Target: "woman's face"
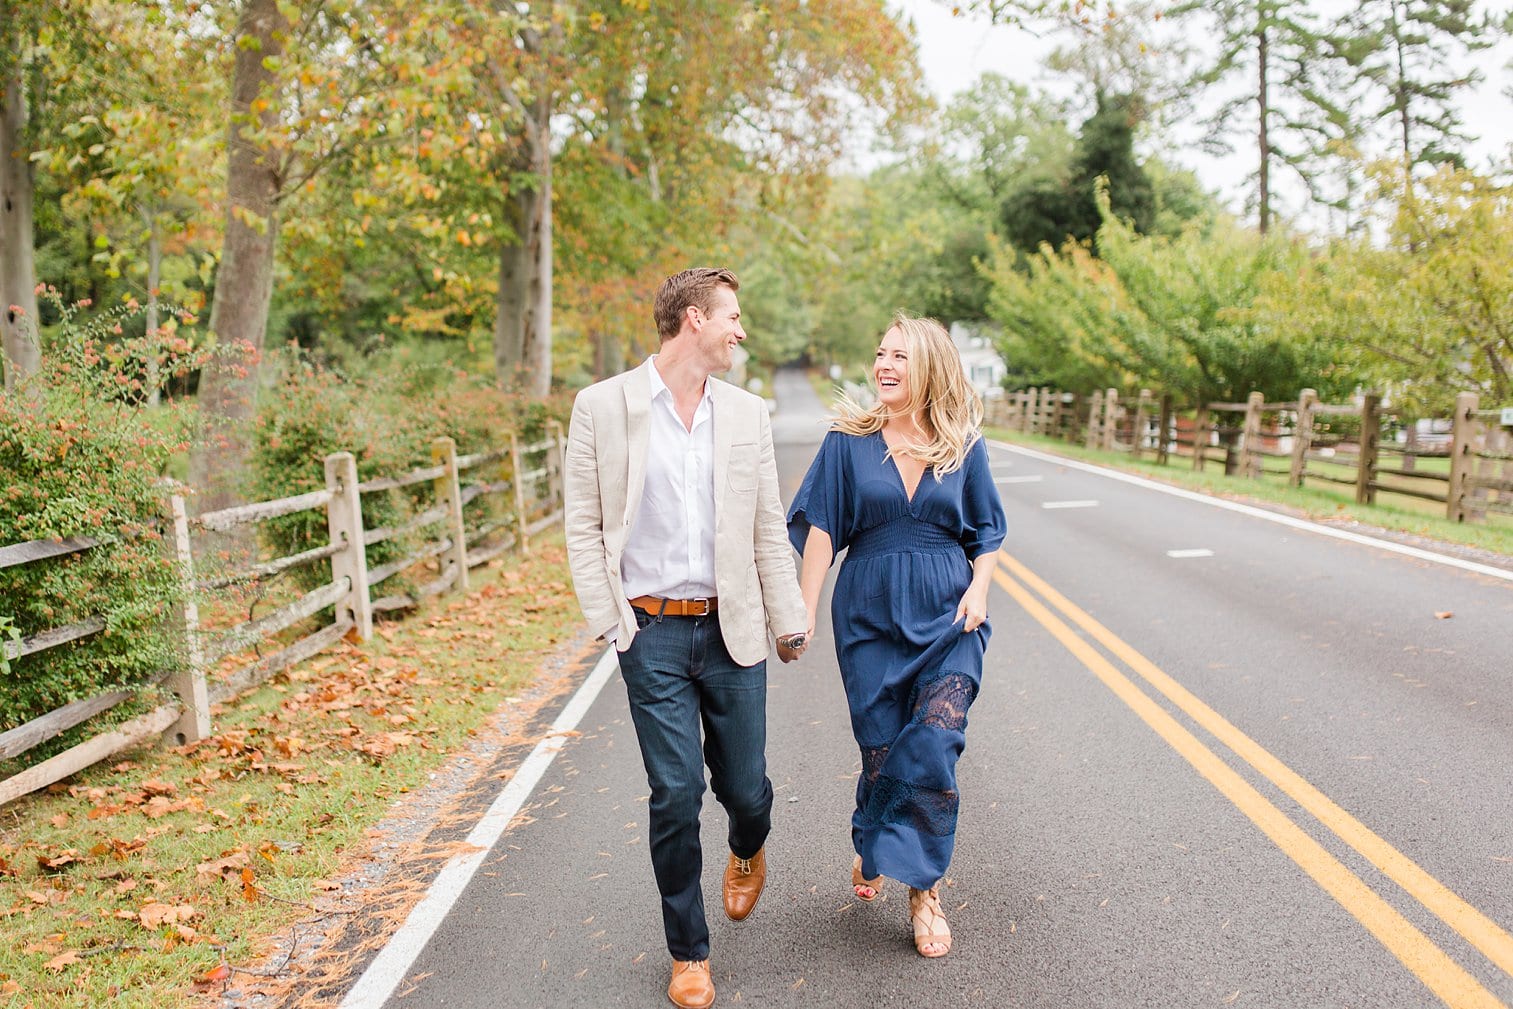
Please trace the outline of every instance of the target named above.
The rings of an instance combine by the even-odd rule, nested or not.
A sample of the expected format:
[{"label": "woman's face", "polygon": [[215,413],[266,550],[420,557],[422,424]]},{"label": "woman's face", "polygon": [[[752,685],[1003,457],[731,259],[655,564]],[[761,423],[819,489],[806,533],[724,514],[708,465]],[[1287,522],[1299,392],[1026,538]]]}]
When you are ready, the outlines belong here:
[{"label": "woman's face", "polygon": [[892,412],[902,412],[910,400],[909,359],[902,334],[895,326],[886,332],[877,350],[874,365],[874,380],[878,389],[879,399]]}]

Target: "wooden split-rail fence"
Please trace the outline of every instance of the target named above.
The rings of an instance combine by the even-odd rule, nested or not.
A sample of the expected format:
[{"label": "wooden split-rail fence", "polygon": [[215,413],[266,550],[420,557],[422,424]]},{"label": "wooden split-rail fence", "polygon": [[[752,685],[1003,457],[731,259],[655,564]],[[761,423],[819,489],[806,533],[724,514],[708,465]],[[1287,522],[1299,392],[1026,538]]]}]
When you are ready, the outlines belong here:
[{"label": "wooden split-rail fence", "polygon": [[[425,597],[468,586],[470,570],[512,549],[528,553],[532,539],[563,519],[562,470],[565,441],[560,423],[550,422],[545,439],[522,445],[513,433],[499,449],[460,457],[450,437],[433,443],[433,464],[398,476],[359,481],[355,457],[346,451],[325,457],[326,488],[295,496],[239,506],[189,517],[183,496],[168,489],[163,526],[186,590],[176,621],[184,640],[185,664],[153,681],[171,691],[174,699],[0,781],[0,804],[56,782],[117,753],[164,736],[181,745],[212,734],[210,708],[266,681],[278,672],[325,649],[344,637],[366,640],[372,635],[373,613],[410,607]],[[201,537],[232,533],[259,522],[312,510],[324,510],[328,534],[326,544],[211,577],[196,577],[195,544]],[[261,617],[215,631],[201,624],[197,595],[272,578],[296,567],[330,561],[331,580]],[[0,734],[0,760],[9,760],[136,696],[136,689],[119,689],[74,702]],[[362,496],[428,485],[430,506],[394,526],[366,529],[363,520]],[[107,622],[98,616],[0,644],[10,662],[101,633]],[[85,537],[28,542],[0,548],[0,568],[40,562],[101,547],[106,540]],[[331,611],[332,621],[210,680],[207,672],[325,611]],[[397,559],[369,567],[368,548],[388,540],[420,544]],[[409,589],[375,597],[375,589],[404,572],[429,576]]]},{"label": "wooden split-rail fence", "polygon": [[[1425,438],[1416,419],[1383,406],[1380,394],[1365,393],[1357,404],[1322,404],[1314,390],[1304,389],[1296,401],[1270,402],[1255,391],[1242,403],[1210,402],[1189,413],[1175,411],[1172,397],[1143,389],[1134,397],[1122,397],[1117,389],[1100,390],[1084,398],[1047,387],[1016,392],[988,400],[988,424],[1080,443],[1091,449],[1126,452],[1137,459],[1145,455],[1165,466],[1174,454],[1186,456],[1196,471],[1221,462],[1227,475],[1256,478],[1264,473],[1283,475],[1292,487],[1314,480],[1353,487],[1357,503],[1374,504],[1379,493],[1396,494],[1442,504],[1447,517],[1455,521],[1485,521],[1489,515],[1513,515],[1513,410],[1481,408],[1477,393],[1459,393],[1452,416],[1433,425],[1441,431]],[[1402,431],[1403,440],[1382,437]]]}]

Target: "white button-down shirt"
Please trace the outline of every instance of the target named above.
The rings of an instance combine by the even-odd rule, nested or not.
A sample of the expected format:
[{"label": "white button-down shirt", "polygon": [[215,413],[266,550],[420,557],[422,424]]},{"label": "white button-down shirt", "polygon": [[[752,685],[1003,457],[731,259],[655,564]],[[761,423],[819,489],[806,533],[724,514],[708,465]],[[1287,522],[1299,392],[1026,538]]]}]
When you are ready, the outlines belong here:
[{"label": "white button-down shirt", "polygon": [[654,358],[649,373],[651,389],[650,426],[643,496],[622,556],[622,585],[628,599],[646,595],[675,599],[694,599],[714,596],[716,590],[714,556],[715,527],[714,448],[711,383],[707,380],[690,431],[678,417],[672,393],[658,373]]}]

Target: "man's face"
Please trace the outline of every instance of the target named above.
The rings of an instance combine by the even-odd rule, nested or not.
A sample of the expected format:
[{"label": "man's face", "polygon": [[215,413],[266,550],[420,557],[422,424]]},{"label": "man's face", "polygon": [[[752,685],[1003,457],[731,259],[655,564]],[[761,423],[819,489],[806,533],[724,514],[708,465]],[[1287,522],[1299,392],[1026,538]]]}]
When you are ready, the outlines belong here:
[{"label": "man's face", "polygon": [[700,359],[712,374],[728,371],[732,367],[734,348],[747,337],[740,324],[741,311],[734,291],[727,287],[717,287],[708,316],[696,307],[689,310],[698,328],[694,334]]}]

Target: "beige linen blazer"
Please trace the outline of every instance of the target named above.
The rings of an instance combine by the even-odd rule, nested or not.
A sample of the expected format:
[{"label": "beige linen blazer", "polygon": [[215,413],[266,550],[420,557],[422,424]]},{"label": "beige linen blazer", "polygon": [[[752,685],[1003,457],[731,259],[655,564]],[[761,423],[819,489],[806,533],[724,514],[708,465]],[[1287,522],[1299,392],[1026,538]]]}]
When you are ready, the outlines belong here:
[{"label": "beige linen blazer", "polygon": [[[715,576],[720,631],[731,657],[744,666],[767,658],[769,631],[777,636],[805,630],[807,622],[785,526],[777,476],[770,420],[763,399],[711,377],[715,496]],[[621,584],[621,557],[642,498],[649,439],[650,359],[639,367],[582,390],[575,399],[569,430],[564,475],[566,542],[576,594],[590,628],[602,636],[617,627],[616,647],[626,651],[638,629]]]}]

